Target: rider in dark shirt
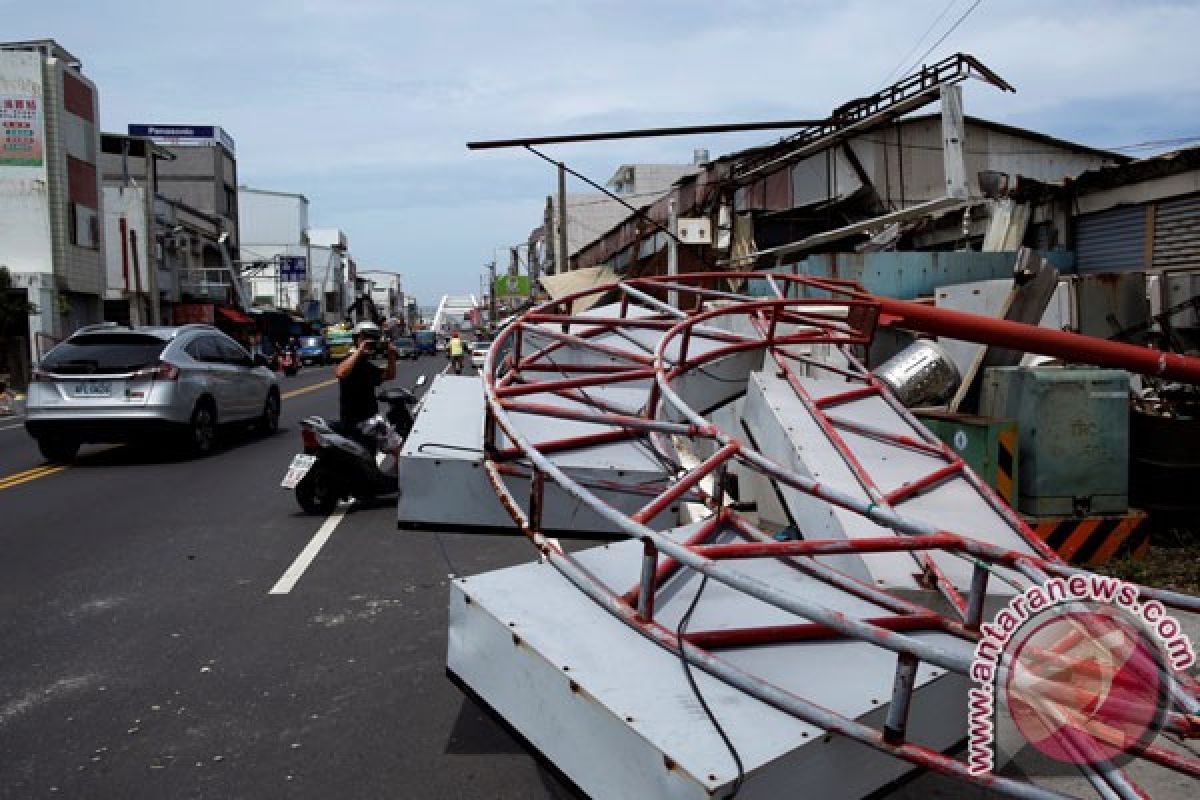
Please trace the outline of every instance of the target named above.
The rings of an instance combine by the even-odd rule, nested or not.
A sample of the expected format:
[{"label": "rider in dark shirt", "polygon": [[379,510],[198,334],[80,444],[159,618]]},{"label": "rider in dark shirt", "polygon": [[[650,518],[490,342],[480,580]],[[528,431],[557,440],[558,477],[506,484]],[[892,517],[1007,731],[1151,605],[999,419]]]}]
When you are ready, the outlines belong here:
[{"label": "rider in dark shirt", "polygon": [[[397,350],[389,343],[381,343],[381,332],[377,325],[369,322],[361,322],[354,329],[354,340],[355,346],[334,371],[339,383],[340,421],[347,434],[369,448],[374,450],[374,442],[359,431],[359,425],[378,412],[378,403],[374,391],[385,381],[395,379]],[[386,353],[386,367],[382,369],[369,361],[371,356],[380,352]]]}]

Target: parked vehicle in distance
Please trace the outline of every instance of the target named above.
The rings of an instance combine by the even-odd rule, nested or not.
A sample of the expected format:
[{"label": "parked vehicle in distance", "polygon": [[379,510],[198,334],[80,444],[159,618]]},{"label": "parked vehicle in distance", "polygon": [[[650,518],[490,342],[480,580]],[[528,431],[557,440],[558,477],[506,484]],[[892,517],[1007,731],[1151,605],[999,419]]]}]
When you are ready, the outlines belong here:
[{"label": "parked vehicle in distance", "polygon": [[395,339],[393,344],[397,352],[397,357],[401,359],[408,359],[415,360],[418,356],[417,348],[410,336],[400,336]]},{"label": "parked vehicle in distance", "polygon": [[37,441],[42,455],[50,462],[70,462],[82,443],[119,442],[161,438],[164,433],[178,437],[195,456],[211,452],[219,424],[250,421],[269,434],[277,430],[280,410],[279,379],[262,357],[252,358],[238,343],[212,326],[195,324],[176,327],[131,327],[107,325],[85,327],[49,352],[34,370],[26,401],[26,429]]},{"label": "parked vehicle in distance", "polygon": [[325,333],[325,340],[327,344],[330,359],[337,361],[345,358],[353,347],[353,337],[350,330],[339,328],[330,328]]},{"label": "parked vehicle in distance", "polygon": [[299,339],[299,356],[302,363],[306,365],[311,364],[325,365],[331,362],[329,348],[324,338],[320,336],[304,336]]},{"label": "parked vehicle in distance", "polygon": [[287,376],[293,376],[297,374],[301,366],[301,364],[297,350],[291,347],[285,347],[280,356],[280,370]]},{"label": "parked vehicle in distance", "polygon": [[416,344],[418,355],[436,355],[437,351],[437,336],[433,331],[427,330],[422,330],[415,333],[416,340]]},{"label": "parked vehicle in distance", "polygon": [[478,371],[483,369],[484,364],[487,353],[492,344],[492,340],[486,339],[477,339],[470,344],[470,360],[473,367]]}]

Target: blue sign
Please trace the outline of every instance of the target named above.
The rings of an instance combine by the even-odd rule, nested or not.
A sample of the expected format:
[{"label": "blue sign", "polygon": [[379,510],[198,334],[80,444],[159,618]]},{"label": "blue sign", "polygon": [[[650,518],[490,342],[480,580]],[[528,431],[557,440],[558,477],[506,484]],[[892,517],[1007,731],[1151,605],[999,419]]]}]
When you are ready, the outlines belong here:
[{"label": "blue sign", "polygon": [[280,256],[279,261],[280,277],[282,281],[301,282],[306,281],[307,273],[307,260],[305,256]]},{"label": "blue sign", "polygon": [[236,147],[233,139],[221,126],[205,125],[143,124],[128,124],[127,131],[129,136],[149,138],[157,143],[170,145],[185,144],[193,145],[219,143],[226,147],[231,154],[236,152]]}]

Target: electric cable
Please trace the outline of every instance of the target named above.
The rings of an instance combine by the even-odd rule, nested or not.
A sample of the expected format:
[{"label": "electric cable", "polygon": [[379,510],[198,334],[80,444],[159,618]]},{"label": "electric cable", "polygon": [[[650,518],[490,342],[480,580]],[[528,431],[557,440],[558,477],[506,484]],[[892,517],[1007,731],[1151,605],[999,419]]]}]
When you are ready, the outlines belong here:
[{"label": "electric cable", "polygon": [[884,88],[892,82],[903,65],[917,50],[938,24],[948,13],[959,0],[950,0],[939,15],[934,19],[909,50],[898,62],[888,74],[882,83],[881,89]]},{"label": "electric cable", "polygon": [[936,41],[908,68],[907,72],[911,74],[915,68],[922,62],[955,31],[976,8],[981,4],[983,0],[974,0],[973,4],[965,10],[944,34]]},{"label": "electric cable", "polygon": [[700,583],[685,614],[681,617],[676,632],[678,643],[678,651],[685,676],[695,697],[728,750],[736,766],[737,775],[727,800],[732,800],[737,796],[744,781],[745,771],[740,755],[708,704],[699,688],[692,671],[692,666],[686,655],[684,636],[690,621],[708,581],[708,575],[702,575]]},{"label": "electric cable", "polygon": [[650,217],[643,211],[634,207],[616,194],[582,174],[569,167],[563,162],[554,160],[532,146],[526,145],[525,149],[547,162],[561,168],[568,173],[620,203],[640,218],[648,222],[656,228],[675,240],[677,244],[684,244],[677,236],[661,224]]}]

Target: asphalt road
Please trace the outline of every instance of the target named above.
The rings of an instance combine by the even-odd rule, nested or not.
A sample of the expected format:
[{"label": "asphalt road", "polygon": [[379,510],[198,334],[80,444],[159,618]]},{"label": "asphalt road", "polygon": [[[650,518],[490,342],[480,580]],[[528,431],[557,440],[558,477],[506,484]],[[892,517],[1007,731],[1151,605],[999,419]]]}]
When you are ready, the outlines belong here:
[{"label": "asphalt road", "polygon": [[[268,594],[326,520],[304,515],[279,482],[292,455],[300,449],[297,420],[309,414],[336,414],[337,397],[331,368],[311,368],[285,381],[281,432],[268,438],[234,432],[214,456],[194,461],[130,447],[85,447],[75,466],[48,469],[16,419],[0,422],[0,797],[117,798],[561,798],[573,794],[449,680],[444,671],[448,563],[467,574],[529,560],[532,550],[517,538],[398,532],[393,499],[349,511],[288,594]],[[445,367],[444,357],[402,363],[397,383],[406,386]]]},{"label": "asphalt road", "polygon": [[[533,550],[517,537],[398,532],[392,499],[348,509],[311,562],[297,576],[293,565],[327,520],[304,515],[279,481],[300,443],[296,420],[311,414],[336,414],[337,396],[331,368],[311,368],[285,381],[281,432],[268,438],[230,432],[214,455],[197,461],[130,447],[86,446],[72,467],[47,467],[17,419],[0,418],[0,800],[7,798],[530,798],[573,798],[572,790],[445,676],[447,573],[468,575],[530,560]],[[927,773],[886,793],[891,800],[991,797],[988,791]],[[407,386],[444,368],[444,357],[401,363],[397,384]],[[1088,793],[1078,777],[1057,774],[1052,766],[1035,773],[1062,791]],[[1194,797],[1194,783],[1147,784],[1163,797]],[[296,580],[286,593],[272,594],[288,571]]]}]

